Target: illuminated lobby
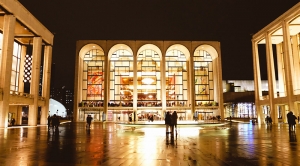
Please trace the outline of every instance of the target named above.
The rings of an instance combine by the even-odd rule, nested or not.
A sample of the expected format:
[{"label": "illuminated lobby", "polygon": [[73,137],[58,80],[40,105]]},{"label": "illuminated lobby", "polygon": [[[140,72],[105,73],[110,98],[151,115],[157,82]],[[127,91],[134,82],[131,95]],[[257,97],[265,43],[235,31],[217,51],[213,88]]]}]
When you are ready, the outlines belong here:
[{"label": "illuminated lobby", "polygon": [[94,121],[127,121],[130,115],[134,121],[146,121],[149,116],[153,116],[155,120],[164,120],[164,114],[168,111],[172,112],[176,111],[180,120],[192,120],[196,118],[199,120],[207,120],[219,115],[224,118],[223,106],[222,73],[220,47],[220,43],[215,41],[150,41],[128,40],[82,40],[77,41],[76,50],[74,103],[74,121],[85,121],[87,115],[92,115]]}]

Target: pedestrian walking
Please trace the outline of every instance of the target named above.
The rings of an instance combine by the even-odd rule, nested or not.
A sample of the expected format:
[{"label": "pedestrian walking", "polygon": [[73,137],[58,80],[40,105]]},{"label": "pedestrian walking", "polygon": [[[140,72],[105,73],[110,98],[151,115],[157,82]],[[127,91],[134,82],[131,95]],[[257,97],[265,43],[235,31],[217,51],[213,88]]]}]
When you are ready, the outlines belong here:
[{"label": "pedestrian walking", "polygon": [[91,115],[88,115],[86,119],[87,123],[87,126],[85,127],[90,128],[91,123],[93,118],[92,119]]},{"label": "pedestrian walking", "polygon": [[173,135],[174,132],[175,127],[176,129],[176,134],[177,132],[177,120],[178,118],[177,113],[178,112],[174,111],[171,116],[171,132]]},{"label": "pedestrian walking", "polygon": [[51,118],[52,124],[52,126],[53,130],[58,131],[58,127],[60,123],[58,115],[57,117],[55,113]]},{"label": "pedestrian walking", "polygon": [[169,134],[170,133],[171,119],[171,113],[170,115],[169,110],[166,114],[165,119],[166,130],[166,134]]},{"label": "pedestrian walking", "polygon": [[50,130],[51,124],[51,117],[52,116],[48,115],[47,122],[48,130]]},{"label": "pedestrian walking", "polygon": [[289,131],[294,131],[295,129],[296,119],[297,119],[295,115],[294,116],[292,111],[289,111],[288,115],[287,113],[287,118],[289,126]]}]

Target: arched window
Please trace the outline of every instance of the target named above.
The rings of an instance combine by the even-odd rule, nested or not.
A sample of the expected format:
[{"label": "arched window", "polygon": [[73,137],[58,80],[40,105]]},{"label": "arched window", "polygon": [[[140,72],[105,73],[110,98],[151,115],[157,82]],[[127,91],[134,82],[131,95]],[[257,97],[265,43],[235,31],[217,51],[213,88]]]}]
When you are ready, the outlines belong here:
[{"label": "arched window", "polygon": [[85,54],[83,58],[83,80],[82,88],[83,86],[82,93],[83,100],[84,102],[85,100],[88,105],[98,106],[103,106],[104,96],[104,85],[105,65],[105,57],[103,51],[102,51],[98,49],[92,49]]},{"label": "arched window", "polygon": [[143,107],[145,106],[150,107],[161,106],[161,85],[160,64],[160,57],[156,51],[150,49],[146,49],[146,50],[140,52],[137,58],[137,77],[138,85],[137,89],[138,93],[138,102],[137,106],[139,107]]},{"label": "arched window", "polygon": [[175,49],[167,52],[166,57],[166,94],[167,104],[166,102],[167,107],[178,106],[183,106],[187,104],[188,94],[188,82],[187,84],[188,77],[187,73],[186,56],[179,50],[175,50]]},{"label": "arched window", "polygon": [[214,101],[214,89],[213,68],[213,63],[211,55],[206,51],[202,50],[197,50],[194,55],[193,60],[194,60],[195,88],[195,94],[196,106],[208,105]]},{"label": "arched window", "polygon": [[119,106],[126,107],[133,107],[133,55],[128,50],[122,49],[118,50],[112,54],[110,61],[110,91],[109,100],[110,98],[109,105],[111,107],[115,107]]}]

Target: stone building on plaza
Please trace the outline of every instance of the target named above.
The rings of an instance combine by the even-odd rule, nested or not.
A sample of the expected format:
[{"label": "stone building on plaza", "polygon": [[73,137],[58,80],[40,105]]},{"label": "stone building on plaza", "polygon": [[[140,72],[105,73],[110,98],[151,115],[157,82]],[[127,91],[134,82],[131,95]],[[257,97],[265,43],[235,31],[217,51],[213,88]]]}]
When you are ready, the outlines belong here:
[{"label": "stone building on plaza", "polygon": [[[267,116],[271,116],[274,123],[283,122],[287,122],[286,115],[290,110],[297,116],[299,116],[300,102],[300,47],[299,49],[300,41],[300,3],[298,3],[258,32],[252,36],[252,42],[254,74],[255,94],[255,101],[257,114],[259,123],[265,123],[264,119]],[[263,68],[267,71],[268,79],[267,85],[263,85],[261,79],[261,73]],[[268,86],[268,93],[264,95],[262,88],[264,86]],[[266,59],[266,63],[264,63],[262,58]]]},{"label": "stone building on plaza", "polygon": [[53,34],[45,27],[23,6],[17,0],[0,0],[0,66],[0,127],[7,127],[10,123],[12,119],[15,119],[15,124],[18,125],[22,124],[22,112],[23,108],[28,109],[28,125],[35,127],[40,119],[40,124],[46,124],[49,107],[49,99],[50,81],[53,38]]},{"label": "stone building on plaza", "polygon": [[91,114],[96,121],[105,121],[128,120],[130,115],[135,120],[147,120],[147,116],[154,116],[154,119],[163,119],[166,111],[177,111],[179,117],[183,120],[191,120],[196,117],[196,118],[205,120],[218,115],[224,117],[223,108],[222,73],[220,43],[215,41],[168,41],[114,40],[82,40],[77,41],[76,50],[74,100],[74,121],[85,121],[87,115]]}]

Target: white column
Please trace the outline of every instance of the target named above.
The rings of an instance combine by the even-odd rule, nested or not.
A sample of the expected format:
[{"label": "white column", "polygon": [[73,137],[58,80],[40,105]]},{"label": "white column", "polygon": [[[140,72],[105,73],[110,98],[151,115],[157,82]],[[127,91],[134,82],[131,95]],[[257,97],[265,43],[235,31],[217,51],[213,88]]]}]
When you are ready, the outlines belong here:
[{"label": "white column", "polygon": [[2,54],[0,57],[1,66],[0,67],[0,87],[3,91],[3,99],[0,103],[0,127],[7,127],[8,125],[8,119],[10,91],[10,84],[11,78],[12,62],[13,48],[14,38],[14,34],[16,18],[12,15],[4,15],[3,33]]},{"label": "white column", "polygon": [[272,115],[270,115],[273,120],[273,121],[276,125],[278,123],[278,119],[276,115],[278,115],[278,113],[273,101],[274,101],[274,94],[276,94],[275,90],[276,90],[275,72],[274,65],[274,61],[272,47],[272,43],[271,39],[270,34],[267,33],[265,36],[266,46],[266,58],[267,64],[268,82],[269,99],[270,113]]},{"label": "white column", "polygon": [[17,109],[17,113],[15,121],[16,119],[16,125],[21,125],[22,123],[22,110],[23,106],[18,106]]},{"label": "white column", "polygon": [[[192,118],[193,116],[195,112],[195,105],[196,107],[195,99],[196,101],[195,92],[195,76],[194,65],[194,61],[193,56],[194,58],[194,53],[192,53],[190,57],[189,68],[188,79],[189,83],[188,83],[190,87],[189,89],[190,95],[190,100],[191,108],[190,106],[193,115],[192,114]],[[192,119],[187,119],[190,120]]]},{"label": "white column", "polygon": [[22,45],[21,56],[20,63],[20,67],[19,82],[19,90],[17,91],[22,92],[24,92],[24,81],[23,83],[24,77],[24,68],[25,62],[26,50],[27,50],[26,46]]},{"label": "white column", "polygon": [[297,38],[298,38],[298,35],[296,35],[292,37],[292,43],[293,43],[292,47],[293,63],[294,68],[293,72],[294,70],[292,77],[293,75],[293,81],[294,89],[295,94],[300,94],[300,79],[299,75],[300,75],[299,54],[298,56],[299,52],[299,42]]},{"label": "white column", "polygon": [[[107,122],[108,114],[107,116],[108,108],[108,103],[110,99],[110,94],[109,96],[110,90],[109,91],[110,85],[110,66],[109,55],[105,54],[107,55],[103,55],[105,56],[105,72],[106,70],[104,78],[105,81],[104,86],[105,86],[104,89],[104,101],[103,105],[104,111],[103,109],[103,114],[105,114],[105,119]],[[81,68],[80,70],[82,70]]]},{"label": "white column", "polygon": [[136,54],[133,55],[133,111],[137,112],[137,104],[138,96],[137,85],[138,87],[137,78],[137,63],[138,65],[137,59],[137,52],[135,52]]},{"label": "white column", "polygon": [[282,44],[278,44],[276,45],[277,59],[278,73],[278,77],[279,93],[280,97],[282,97],[286,95],[284,79],[284,70],[283,59],[282,48]]},{"label": "white column", "polygon": [[283,58],[285,69],[285,81],[287,93],[288,102],[289,110],[294,111],[294,107],[293,94],[294,96],[293,89],[293,81],[292,74],[294,70],[292,63],[292,51],[290,37],[288,23],[284,21],[282,22],[283,36]]},{"label": "white column", "polygon": [[260,125],[263,120],[262,114],[262,110],[260,104],[260,96],[262,96],[261,83],[260,67],[259,58],[257,42],[252,40],[252,44],[253,60],[254,78],[254,84],[255,102],[258,122]]},{"label": "white column", "polygon": [[41,109],[41,114],[40,123],[44,125],[48,124],[47,123],[47,118],[49,113],[49,109],[50,91],[50,87],[51,73],[52,55],[52,46],[47,45],[47,46],[44,47],[44,56],[43,69],[43,73],[42,90],[42,96],[43,96],[45,100],[45,104]]},{"label": "white column", "polygon": [[[74,85],[74,98],[73,109],[74,107],[73,113],[73,117],[72,117],[74,122],[80,121],[79,120],[79,110],[78,106],[79,102],[82,102],[82,88],[83,80],[82,82],[83,66],[84,66],[83,61],[80,57],[80,55],[78,54],[75,59],[75,68]],[[107,73],[105,72],[104,74],[106,75]],[[104,105],[105,107],[105,103],[103,103]],[[105,75],[104,78],[105,79]],[[105,80],[103,81],[105,82]],[[106,84],[105,86],[107,86]],[[104,95],[103,93],[102,95]]]},{"label": "white column", "polygon": [[225,112],[223,104],[223,92],[222,75],[222,64],[221,55],[218,55],[217,59],[216,60],[217,66],[216,64],[216,69],[215,71],[215,67],[213,72],[216,76],[217,74],[217,79],[213,82],[217,81],[217,83],[214,88],[215,89],[213,90],[218,92],[217,96],[214,96],[215,101],[219,101],[219,110],[221,114],[222,115],[220,115],[223,120],[225,117]]},{"label": "white column", "polygon": [[34,36],[33,41],[32,64],[31,82],[30,87],[30,94],[33,95],[33,104],[31,105],[29,105],[28,118],[28,125],[31,126],[36,126],[37,124],[38,107],[39,89],[40,70],[41,60],[41,56],[42,38],[40,37],[35,37]]},{"label": "white column", "polygon": [[161,71],[161,96],[162,108],[162,113],[161,111],[162,115],[166,110],[166,66],[165,55],[161,55],[161,64],[160,62],[161,68],[160,67]]}]

